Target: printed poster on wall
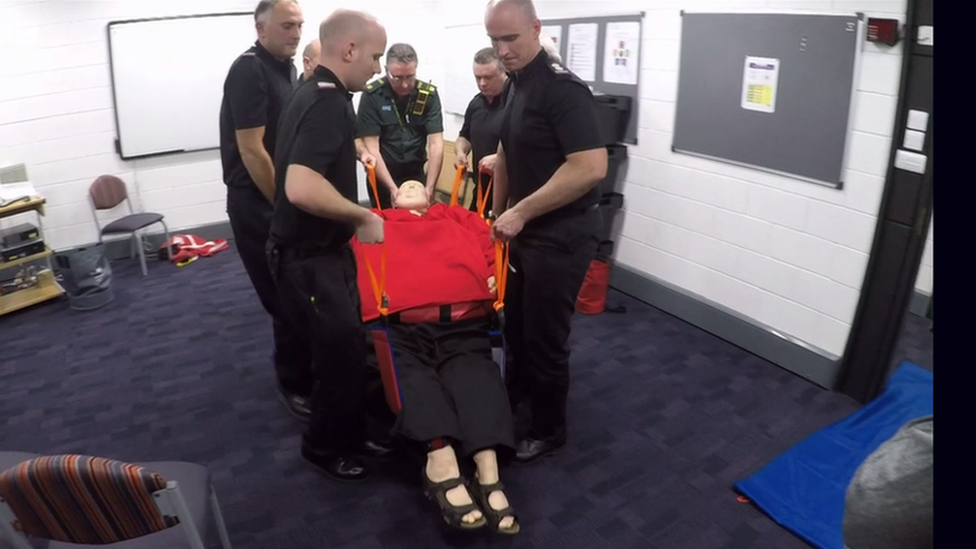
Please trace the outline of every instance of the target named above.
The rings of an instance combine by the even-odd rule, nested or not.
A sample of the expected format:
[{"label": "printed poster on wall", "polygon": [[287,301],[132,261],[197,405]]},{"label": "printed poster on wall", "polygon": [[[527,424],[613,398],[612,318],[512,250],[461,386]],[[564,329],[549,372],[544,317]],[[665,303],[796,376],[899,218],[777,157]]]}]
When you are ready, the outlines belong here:
[{"label": "printed poster on wall", "polygon": [[581,79],[587,82],[594,82],[596,74],[597,44],[598,24],[594,23],[570,24],[568,31],[566,67]]},{"label": "printed poster on wall", "polygon": [[758,112],[771,113],[775,112],[778,77],[781,62],[777,59],[747,56],[745,60],[741,108]]},{"label": "printed poster on wall", "polygon": [[638,85],[639,69],[640,33],[640,22],[614,22],[606,24],[606,36],[604,46],[603,81],[609,83],[632,85]]}]

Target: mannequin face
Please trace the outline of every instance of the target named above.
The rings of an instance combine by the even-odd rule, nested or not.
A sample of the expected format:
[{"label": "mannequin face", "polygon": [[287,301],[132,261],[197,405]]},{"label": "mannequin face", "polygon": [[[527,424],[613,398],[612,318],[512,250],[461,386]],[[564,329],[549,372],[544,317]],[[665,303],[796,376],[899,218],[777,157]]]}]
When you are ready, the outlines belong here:
[{"label": "mannequin face", "polygon": [[419,181],[415,180],[409,180],[400,185],[395,204],[395,208],[419,212],[426,211],[430,205],[428,201],[426,192],[425,185]]}]

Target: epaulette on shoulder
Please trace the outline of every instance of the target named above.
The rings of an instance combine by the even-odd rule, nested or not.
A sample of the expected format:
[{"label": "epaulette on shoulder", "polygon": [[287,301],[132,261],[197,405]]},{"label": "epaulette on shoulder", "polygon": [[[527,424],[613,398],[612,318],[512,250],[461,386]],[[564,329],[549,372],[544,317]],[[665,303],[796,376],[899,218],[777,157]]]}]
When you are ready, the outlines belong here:
[{"label": "epaulette on shoulder", "polygon": [[426,82],[418,80],[417,85],[418,89],[429,92],[432,92],[436,90],[436,87],[431,83]]},{"label": "epaulette on shoulder", "polygon": [[333,90],[337,89],[336,83],[322,81],[317,83],[317,86],[320,91],[325,90]]},{"label": "epaulette on shoulder", "polygon": [[239,56],[242,57],[254,57],[256,56],[255,52],[250,51],[246,51]]},{"label": "epaulette on shoulder", "polygon": [[366,85],[366,91],[369,93],[373,93],[381,89],[385,82],[384,78],[381,78]]},{"label": "epaulette on shoulder", "polygon": [[564,75],[568,75],[572,74],[570,71],[560,64],[554,62],[550,64],[550,69],[556,74]]}]

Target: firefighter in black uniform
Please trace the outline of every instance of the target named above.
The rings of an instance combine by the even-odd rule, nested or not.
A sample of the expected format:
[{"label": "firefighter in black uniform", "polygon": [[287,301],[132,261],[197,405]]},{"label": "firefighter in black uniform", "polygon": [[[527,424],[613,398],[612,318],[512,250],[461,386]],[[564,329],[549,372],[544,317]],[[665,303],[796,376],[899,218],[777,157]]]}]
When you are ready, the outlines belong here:
[{"label": "firefighter in black uniform", "polygon": [[[456,161],[454,166],[465,165],[479,187],[485,203],[484,214],[487,216],[491,210],[492,189],[488,188],[494,169],[502,119],[504,112],[504,97],[502,93],[506,80],[505,69],[493,48],[489,47],[478,51],[474,57],[473,71],[480,91],[469,103],[466,109],[461,130],[455,144]],[[470,209],[477,212],[479,207],[476,191],[475,199],[471,201]],[[472,154],[472,162],[468,162],[468,153]]]},{"label": "firefighter in black uniform", "polygon": [[307,344],[286,324],[274,282],[268,269],[265,253],[272,218],[275,187],[274,157],[278,122],[282,110],[294,88],[296,71],[292,61],[301,38],[302,12],[297,3],[284,0],[275,3],[265,0],[256,7],[255,16],[258,39],[254,45],[234,61],[226,77],[220,115],[220,147],[224,181],[227,187],[227,211],[237,249],[252,284],[263,306],[273,319],[274,357],[278,389],[290,411],[302,419],[307,419],[309,412],[308,398],[312,385],[311,360]]},{"label": "firefighter in black uniform", "polygon": [[[361,159],[367,158],[375,160],[377,182],[380,194],[379,203],[384,210],[391,207],[399,185],[408,180],[417,180],[425,183],[428,199],[431,199],[443,165],[444,146],[442,107],[437,90],[432,84],[416,79],[417,53],[410,44],[393,44],[386,55],[386,76],[368,84],[360,99],[358,110],[357,146]],[[368,190],[372,206],[378,207],[371,186]],[[424,164],[429,160],[425,174]]]},{"label": "firefighter in black uniform", "polygon": [[292,323],[305,331],[313,356],[316,381],[311,398],[311,418],[302,442],[302,456],[327,475],[340,480],[360,480],[369,473],[363,457],[380,457],[390,450],[366,439],[367,354],[366,335],[362,321],[355,258],[349,242],[353,235],[366,244],[383,241],[383,220],[358,204],[357,162],[355,140],[355,114],[351,103],[352,93],[363,89],[368,79],[379,71],[379,61],[386,43],[385,30],[375,19],[363,13],[339,9],[323,22],[320,29],[321,59],[312,76],[299,87],[283,112],[276,152],[276,202],[268,250],[268,263]]},{"label": "firefighter in black uniform", "polygon": [[495,171],[492,236],[497,240],[510,242],[511,267],[505,299],[507,341],[513,351],[512,399],[526,398],[531,412],[531,426],[517,446],[516,462],[527,463],[559,450],[566,442],[566,411],[569,382],[569,338],[575,301],[591,261],[596,257],[601,219],[597,186],[607,173],[607,153],[600,132],[594,98],[586,83],[548,57],[539,44],[541,26],[530,0],[503,0],[490,3],[486,15],[486,30],[510,76],[506,88],[507,113],[503,121]]}]

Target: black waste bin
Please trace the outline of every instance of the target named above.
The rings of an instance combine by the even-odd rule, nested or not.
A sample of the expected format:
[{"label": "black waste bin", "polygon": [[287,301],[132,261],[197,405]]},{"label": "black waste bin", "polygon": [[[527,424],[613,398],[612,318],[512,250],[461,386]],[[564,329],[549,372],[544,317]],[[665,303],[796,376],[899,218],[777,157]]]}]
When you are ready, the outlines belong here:
[{"label": "black waste bin", "polygon": [[105,306],[115,298],[112,286],[112,270],[106,256],[104,242],[89,246],[55,254],[56,269],[69,299],[69,305],[72,309],[80,311],[91,311]]},{"label": "black waste bin", "polygon": [[599,94],[593,94],[597,105],[598,119],[605,144],[610,145],[624,140],[629,121],[631,106],[631,98],[626,96]]}]

